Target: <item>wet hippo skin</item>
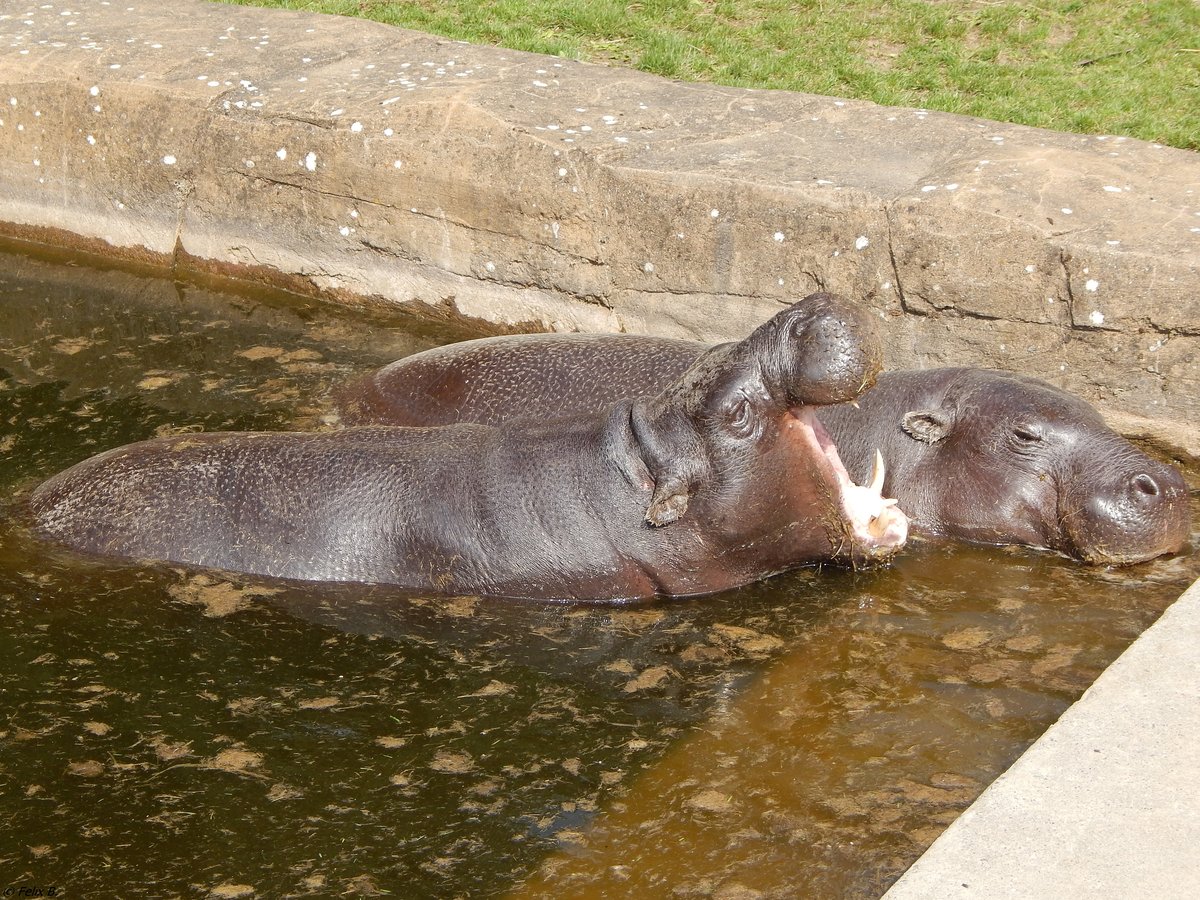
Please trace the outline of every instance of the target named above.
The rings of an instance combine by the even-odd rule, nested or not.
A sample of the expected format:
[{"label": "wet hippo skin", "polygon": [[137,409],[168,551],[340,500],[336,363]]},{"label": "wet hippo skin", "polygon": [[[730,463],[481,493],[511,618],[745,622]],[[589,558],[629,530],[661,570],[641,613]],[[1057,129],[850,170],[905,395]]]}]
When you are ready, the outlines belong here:
[{"label": "wet hippo skin", "polygon": [[239,433],[191,435],[146,441],[100,454],[46,481],[27,501],[37,531],[77,550],[109,556],[166,561],[294,579],[390,583],[425,592],[590,601],[701,594],[729,588],[811,561],[886,559],[905,543],[906,518],[875,489],[851,485],[812,407],[852,399],[874,381],[882,351],[873,321],[860,306],[820,293],[784,309],[742,341],[705,349],[652,396],[621,400],[556,421],[415,428],[365,427],[330,433]]},{"label": "wet hippo skin", "polygon": [[[889,464],[883,491],[898,500],[916,534],[992,544],[1018,544],[1054,550],[1096,564],[1129,564],[1180,550],[1188,540],[1190,529],[1187,486],[1177,469],[1150,458],[1106,426],[1097,412],[1082,400],[1035,379],[989,370],[959,368],[884,373],[857,404],[823,408],[818,416],[835,441],[852,478],[863,479],[878,449]],[[453,344],[402,359],[345,387],[337,398],[344,423],[425,424],[465,421],[496,423],[516,417],[540,418],[601,405],[616,397],[649,395],[682,371],[705,350],[702,344],[629,335],[516,335]]]}]

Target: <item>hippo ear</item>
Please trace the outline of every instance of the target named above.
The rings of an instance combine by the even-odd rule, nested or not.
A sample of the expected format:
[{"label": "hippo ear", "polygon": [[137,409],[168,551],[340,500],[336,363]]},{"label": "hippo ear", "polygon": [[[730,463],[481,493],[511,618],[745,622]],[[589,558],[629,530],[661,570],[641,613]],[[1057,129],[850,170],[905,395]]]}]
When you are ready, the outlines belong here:
[{"label": "hippo ear", "polygon": [[645,514],[645,522],[654,527],[666,526],[681,519],[687,510],[698,457],[692,434],[669,416],[656,416],[645,400],[638,400],[632,404],[629,421],[631,434],[641,462],[653,485],[650,499]]},{"label": "hippo ear", "polygon": [[906,412],[902,421],[902,429],[915,440],[930,444],[936,443],[944,438],[950,433],[953,423],[952,411],[944,409],[915,410]]},{"label": "hippo ear", "polygon": [[679,520],[686,512],[689,500],[689,489],[687,484],[677,476],[665,476],[659,478],[655,485],[651,500],[645,515],[645,521],[654,527],[661,527]]}]

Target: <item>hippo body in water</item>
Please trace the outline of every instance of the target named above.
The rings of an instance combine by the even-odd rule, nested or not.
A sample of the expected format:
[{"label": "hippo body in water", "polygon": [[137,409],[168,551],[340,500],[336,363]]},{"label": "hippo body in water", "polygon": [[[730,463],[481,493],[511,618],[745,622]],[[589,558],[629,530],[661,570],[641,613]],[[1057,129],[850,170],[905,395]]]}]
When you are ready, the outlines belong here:
[{"label": "hippo body in water", "polygon": [[[1188,491],[1180,472],[1145,455],[1108,427],[1088,403],[1036,379],[991,370],[952,368],[884,373],[858,403],[821,408],[819,418],[830,433],[852,478],[863,479],[878,449],[889,464],[883,493],[898,500],[916,535],[993,544],[1017,544],[1054,550],[1094,564],[1129,564],[1182,549],[1190,535]],[[632,335],[546,335],[503,336],[452,344],[400,360],[345,387],[337,399],[345,423],[434,424],[463,421],[495,423],[516,417],[545,418],[610,402],[612,398],[652,394],[704,352],[705,344]]]},{"label": "hippo body in water", "polygon": [[554,422],[412,428],[361,427],[332,433],[237,433],[193,435],[145,441],[93,457],[43,483],[28,499],[36,529],[75,549],[108,556],[167,561],[293,579],[389,583],[424,592],[588,601],[695,595],[730,588],[812,561],[886,559],[904,544],[907,524],[903,514],[875,490],[851,484],[811,406],[851,400],[874,380],[882,353],[874,324],[859,307],[824,294],[811,296],[776,315],[743,341],[709,348],[650,398],[625,399]]}]

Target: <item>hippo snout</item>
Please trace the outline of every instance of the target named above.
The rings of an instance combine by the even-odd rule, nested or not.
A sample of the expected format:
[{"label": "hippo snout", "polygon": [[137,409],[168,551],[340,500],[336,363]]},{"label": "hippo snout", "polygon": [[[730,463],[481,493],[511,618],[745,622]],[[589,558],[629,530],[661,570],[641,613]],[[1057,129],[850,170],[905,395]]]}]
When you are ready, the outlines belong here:
[{"label": "hippo snout", "polygon": [[882,365],[882,342],[875,316],[866,305],[835,294],[815,293],[798,302],[790,312],[782,316],[778,333],[781,338],[768,356],[764,370],[776,378],[791,405],[799,406],[836,404],[853,400],[874,384]]},{"label": "hippo snout", "polygon": [[1191,527],[1188,487],[1182,475],[1171,466],[1144,467],[1116,478],[1112,491],[1096,491],[1082,503],[1077,514],[1064,517],[1067,533],[1074,541],[1073,553],[1093,564],[1128,565],[1182,550],[1189,542]]}]

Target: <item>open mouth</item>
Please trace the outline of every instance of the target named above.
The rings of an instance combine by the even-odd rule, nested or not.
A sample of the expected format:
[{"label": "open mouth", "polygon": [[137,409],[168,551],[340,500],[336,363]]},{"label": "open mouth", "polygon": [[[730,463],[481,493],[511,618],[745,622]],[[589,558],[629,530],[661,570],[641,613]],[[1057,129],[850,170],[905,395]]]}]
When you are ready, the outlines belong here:
[{"label": "open mouth", "polygon": [[800,407],[791,409],[791,414],[804,438],[813,450],[819,466],[823,460],[827,481],[836,488],[842,517],[842,525],[850,557],[855,561],[883,560],[891,557],[905,544],[908,533],[908,517],[899,509],[897,500],[883,497],[882,490],[886,474],[885,465],[881,452],[877,450],[871,475],[865,485],[855,485],[843,464],[833,440],[810,407]]}]

